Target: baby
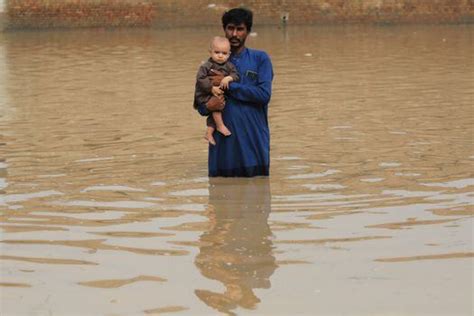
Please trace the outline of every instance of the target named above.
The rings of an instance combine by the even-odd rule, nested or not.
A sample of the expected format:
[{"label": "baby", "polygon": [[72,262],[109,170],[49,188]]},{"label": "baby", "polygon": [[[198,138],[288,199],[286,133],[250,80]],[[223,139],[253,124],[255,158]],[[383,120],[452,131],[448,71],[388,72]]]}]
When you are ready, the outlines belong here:
[{"label": "baby", "polygon": [[[199,68],[197,75],[195,91],[195,98],[194,105],[201,104],[206,104],[211,98],[216,97],[223,92],[221,90],[228,90],[230,81],[238,81],[239,78],[237,70],[233,64],[227,61],[230,56],[230,44],[227,38],[217,36],[212,39],[210,46],[210,58],[203,64]],[[221,111],[215,111],[207,118],[207,128],[205,137],[210,144],[215,145],[216,143],[213,134],[216,129],[222,134],[229,137],[231,134],[230,130],[224,124]],[[213,76],[213,71],[217,71],[223,73],[224,77],[221,81],[219,86],[213,86],[209,76]]]}]

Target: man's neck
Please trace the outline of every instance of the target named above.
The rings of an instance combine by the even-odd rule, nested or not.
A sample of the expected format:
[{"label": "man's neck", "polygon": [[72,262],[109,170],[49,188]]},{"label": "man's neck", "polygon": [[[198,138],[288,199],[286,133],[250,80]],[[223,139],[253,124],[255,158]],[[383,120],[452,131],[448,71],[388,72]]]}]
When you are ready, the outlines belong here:
[{"label": "man's neck", "polygon": [[235,55],[239,55],[245,48],[245,46],[242,46],[237,49],[235,50],[232,50],[232,54]]}]

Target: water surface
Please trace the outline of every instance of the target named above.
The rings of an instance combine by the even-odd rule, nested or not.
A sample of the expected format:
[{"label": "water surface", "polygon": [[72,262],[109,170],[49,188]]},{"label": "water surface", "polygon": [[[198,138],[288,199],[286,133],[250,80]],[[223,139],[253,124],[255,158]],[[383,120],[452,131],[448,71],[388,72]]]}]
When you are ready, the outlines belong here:
[{"label": "water surface", "polygon": [[272,57],[275,72],[274,89],[270,109],[272,177],[252,179],[208,179],[204,120],[192,108],[194,78],[200,62],[206,59],[208,40],[221,29],[17,32],[0,34],[0,140],[1,266],[1,310],[4,315],[142,315],[168,313],[179,315],[422,315],[470,315],[472,311],[473,210],[474,57],[473,26],[327,27],[256,28],[257,36],[249,37],[248,46],[266,50]]}]

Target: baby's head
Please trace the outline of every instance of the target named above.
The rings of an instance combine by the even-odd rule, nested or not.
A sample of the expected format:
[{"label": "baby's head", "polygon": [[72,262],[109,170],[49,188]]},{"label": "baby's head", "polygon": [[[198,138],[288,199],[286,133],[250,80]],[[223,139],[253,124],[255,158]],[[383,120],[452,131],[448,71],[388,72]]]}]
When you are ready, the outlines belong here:
[{"label": "baby's head", "polygon": [[213,61],[219,64],[223,64],[227,61],[230,56],[230,44],[228,39],[224,37],[217,36],[212,39],[210,46],[210,50],[209,50],[211,58]]}]

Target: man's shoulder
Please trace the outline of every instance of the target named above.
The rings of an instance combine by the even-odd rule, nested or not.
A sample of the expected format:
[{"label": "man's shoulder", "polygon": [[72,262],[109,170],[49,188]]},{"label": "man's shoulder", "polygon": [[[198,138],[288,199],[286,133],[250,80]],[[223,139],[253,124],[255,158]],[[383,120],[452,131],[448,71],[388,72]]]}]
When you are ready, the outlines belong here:
[{"label": "man's shoulder", "polygon": [[228,61],[222,66],[226,69],[234,69],[237,67],[230,61]]}]

